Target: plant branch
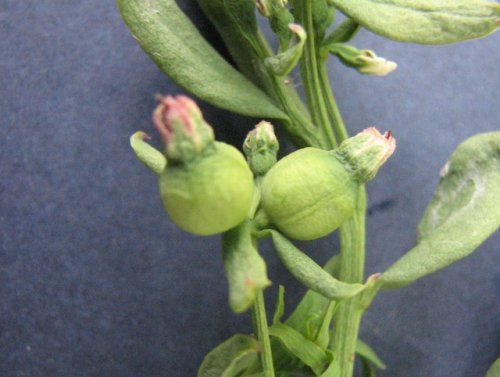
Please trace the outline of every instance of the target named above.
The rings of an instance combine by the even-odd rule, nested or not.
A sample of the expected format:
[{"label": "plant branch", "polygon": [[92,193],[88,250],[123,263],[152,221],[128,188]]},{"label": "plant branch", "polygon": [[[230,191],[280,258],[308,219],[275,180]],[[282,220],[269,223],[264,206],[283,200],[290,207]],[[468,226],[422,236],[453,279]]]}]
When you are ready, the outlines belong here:
[{"label": "plant branch", "polygon": [[260,357],[263,371],[263,377],[275,377],[272,354],[269,336],[267,320],[264,300],[263,291],[259,290],[252,308],[252,317],[254,329],[261,347]]},{"label": "plant branch", "polygon": [[[360,322],[365,309],[360,296],[356,296],[340,303],[339,309],[336,318],[333,333],[332,340],[334,352],[335,366],[332,376],[341,377],[351,377],[353,373],[356,340],[358,336]],[[351,283],[359,282],[363,282],[365,251],[365,217],[366,199],[364,186],[360,186],[357,206],[357,210],[353,217],[342,226],[340,231],[341,245],[340,280]]]},{"label": "plant branch", "polygon": [[334,149],[337,145],[337,141],[333,132],[325,103],[323,97],[319,73],[317,68],[319,63],[318,45],[314,28],[312,8],[312,1],[295,1],[294,8],[297,16],[302,23],[307,35],[307,39],[304,48],[303,55],[300,61],[300,70],[305,93],[309,109],[314,123],[319,127],[326,142],[325,149]]}]

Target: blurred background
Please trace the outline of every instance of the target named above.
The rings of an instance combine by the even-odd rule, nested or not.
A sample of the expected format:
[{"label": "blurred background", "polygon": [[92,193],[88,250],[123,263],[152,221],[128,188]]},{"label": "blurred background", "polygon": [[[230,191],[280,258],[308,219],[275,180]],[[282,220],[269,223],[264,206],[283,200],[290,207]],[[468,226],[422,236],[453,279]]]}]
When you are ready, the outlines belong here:
[{"label": "blurred background", "polygon": [[[178,94],[184,91],[163,75],[141,50],[121,20],[112,1],[28,0],[0,2],[0,128],[0,377],[91,376],[135,377],[144,376],[193,377],[206,352],[235,333],[251,332],[250,315],[234,315],[228,307],[218,237],[198,237],[183,232],[168,221],[159,198],[156,177],[136,160],[128,145],[128,137],[138,129],[154,134],[150,119],[155,93]],[[368,48],[400,65],[396,71],[384,78],[362,76],[332,60],[330,74],[338,101],[351,134],[371,125],[392,130],[399,144],[396,153],[368,186],[369,208],[367,223],[367,274],[382,271],[415,244],[415,229],[439,179],[439,170],[459,143],[478,132],[499,130],[500,108],[498,101],[499,76],[498,71],[500,32],[485,39],[440,47],[395,43],[363,30],[352,41],[358,48]],[[500,284],[499,251],[500,238],[498,232],[467,259],[401,290],[381,292],[363,320],[360,336],[375,348],[389,368],[379,376],[404,377],[482,377],[500,352]],[[239,117],[200,103],[218,138],[238,145],[257,120]],[[287,312],[293,308],[305,291],[282,267],[269,244],[264,242],[262,250],[274,285],[266,293],[269,305],[273,305],[279,283],[285,285]],[[335,236],[302,245],[320,264],[338,250]],[[192,0],[178,3],[224,54],[214,32]],[[283,154],[294,150],[290,144],[282,143]]]}]

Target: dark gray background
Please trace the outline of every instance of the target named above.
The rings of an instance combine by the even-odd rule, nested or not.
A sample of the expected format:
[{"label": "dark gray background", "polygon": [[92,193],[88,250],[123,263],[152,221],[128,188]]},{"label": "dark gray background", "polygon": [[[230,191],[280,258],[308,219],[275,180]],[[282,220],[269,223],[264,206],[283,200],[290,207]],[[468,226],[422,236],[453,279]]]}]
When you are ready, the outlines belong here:
[{"label": "dark gray background", "polygon": [[[0,377],[76,376],[194,376],[203,357],[210,349],[235,332],[250,332],[249,316],[231,314],[226,301],[226,285],[219,256],[218,237],[200,238],[180,231],[165,217],[157,192],[156,177],[136,161],[128,145],[128,136],[139,128],[151,132],[150,117],[155,93],[182,93],[181,89],[156,69],[130,36],[111,1],[1,0],[0,5],[0,120],[1,126],[0,175]],[[373,124],[393,131],[398,143],[397,152],[368,187],[369,200],[367,273],[382,271],[414,244],[415,228],[437,182],[439,170],[453,149],[464,139],[478,132],[499,129],[498,70],[500,34],[478,41],[442,47],[427,47],[390,42],[363,30],[353,42],[360,48],[368,48],[399,63],[399,70],[385,78],[362,77],[334,62],[331,67],[335,90],[349,130],[353,133]],[[362,337],[375,347],[390,367],[380,376],[403,377],[482,377],[500,351],[500,309],[498,253],[500,237],[496,234],[468,259],[402,290],[381,293],[362,323]],[[203,104],[207,119],[214,125],[219,138],[239,144],[255,120],[243,119]],[[271,303],[278,284],[286,284],[288,308],[296,303],[304,290],[291,279],[266,243],[263,250],[274,284],[267,294]],[[328,259],[335,237],[305,245],[320,263]],[[199,21],[205,34],[214,36],[192,2],[184,1],[181,6]]]}]

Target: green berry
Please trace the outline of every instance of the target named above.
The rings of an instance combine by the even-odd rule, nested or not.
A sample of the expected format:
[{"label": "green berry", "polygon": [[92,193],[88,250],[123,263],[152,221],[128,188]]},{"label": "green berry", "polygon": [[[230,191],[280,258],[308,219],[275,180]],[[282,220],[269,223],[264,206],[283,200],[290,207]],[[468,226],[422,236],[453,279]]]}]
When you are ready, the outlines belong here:
[{"label": "green berry", "polygon": [[242,154],[235,148],[227,144],[216,141],[204,154],[186,164],[178,164],[167,168],[160,176],[160,192],[163,203],[172,221],[181,228],[189,232],[201,235],[209,235],[221,233],[236,226],[245,219],[251,206],[254,188],[253,175]]},{"label": "green berry", "polygon": [[266,175],[262,184],[262,207],[271,222],[282,232],[291,238],[302,240],[310,240],[322,237],[336,229],[353,214],[357,197],[358,185],[340,161],[330,152],[313,148],[304,148],[287,156],[278,162]]}]

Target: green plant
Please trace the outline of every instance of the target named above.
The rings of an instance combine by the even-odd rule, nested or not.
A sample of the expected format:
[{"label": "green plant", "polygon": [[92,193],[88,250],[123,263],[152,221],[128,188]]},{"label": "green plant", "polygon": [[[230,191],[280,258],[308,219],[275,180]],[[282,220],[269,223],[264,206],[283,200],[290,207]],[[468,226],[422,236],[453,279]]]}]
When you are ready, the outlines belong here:
[{"label": "green plant", "polygon": [[[166,144],[165,156],[142,141],[144,134],[135,134],[131,143],[139,159],[161,176],[162,198],[172,219],[184,229],[201,234],[224,232],[222,239],[224,265],[229,284],[229,304],[236,313],[252,309],[255,337],[235,335],[208,354],[200,369],[199,376],[297,376],[352,377],[355,353],[361,358],[364,376],[374,376],[374,369],[384,366],[370,347],[358,339],[359,324],[366,309],[381,290],[405,286],[468,255],[500,226],[500,131],[473,136],[458,147],[442,172],[442,179],[419,225],[417,245],[381,274],[375,274],[364,280],[364,231],[366,200],[363,183],[374,176],[378,168],[394,151],[395,143],[389,132],[383,135],[372,129],[349,138],[327,78],[326,61],[330,53],[362,74],[386,75],[397,66],[368,50],[361,50],[347,44],[362,26],[392,40],[425,44],[445,44],[484,36],[499,28],[500,5],[489,1],[317,0],[246,0],[197,0],[200,6],[219,32],[238,67],[239,72],[217,54],[201,36],[173,0],[117,0],[120,12],[136,39],[160,68],[188,91],[214,105],[247,116],[270,119],[285,130],[292,141],[301,149],[276,163],[277,141],[270,126],[261,123],[247,138],[244,148],[249,165],[254,175],[254,183],[243,178],[242,198],[225,198],[223,187],[234,182],[217,173],[198,179],[201,173],[218,172],[231,158],[213,162],[204,145],[197,150],[197,142],[212,134],[205,128],[193,129],[192,123],[204,124],[201,115],[180,107],[187,114],[175,120],[166,118],[155,122]],[[309,290],[290,317],[283,321],[284,290],[281,288],[271,327],[267,323],[262,290],[269,285],[265,263],[258,253],[258,239],[271,236],[278,255],[290,272]],[[309,240],[324,236],[339,227],[341,251],[322,268],[287,238]],[[274,53],[258,28],[256,9],[267,19],[280,44]],[[307,106],[285,78],[298,63]],[[336,12],[342,12],[347,18],[329,33]],[[165,177],[170,168],[182,176],[173,181]],[[204,229],[205,223],[211,220],[217,226]],[[238,162],[236,170],[243,171],[248,167]],[[217,211],[203,206],[215,202]],[[182,151],[180,159],[169,150]],[[175,136],[165,137],[163,127]],[[206,218],[211,213],[218,213],[212,220]],[[168,106],[174,100],[161,100]],[[191,168],[202,164],[204,169]]]}]

